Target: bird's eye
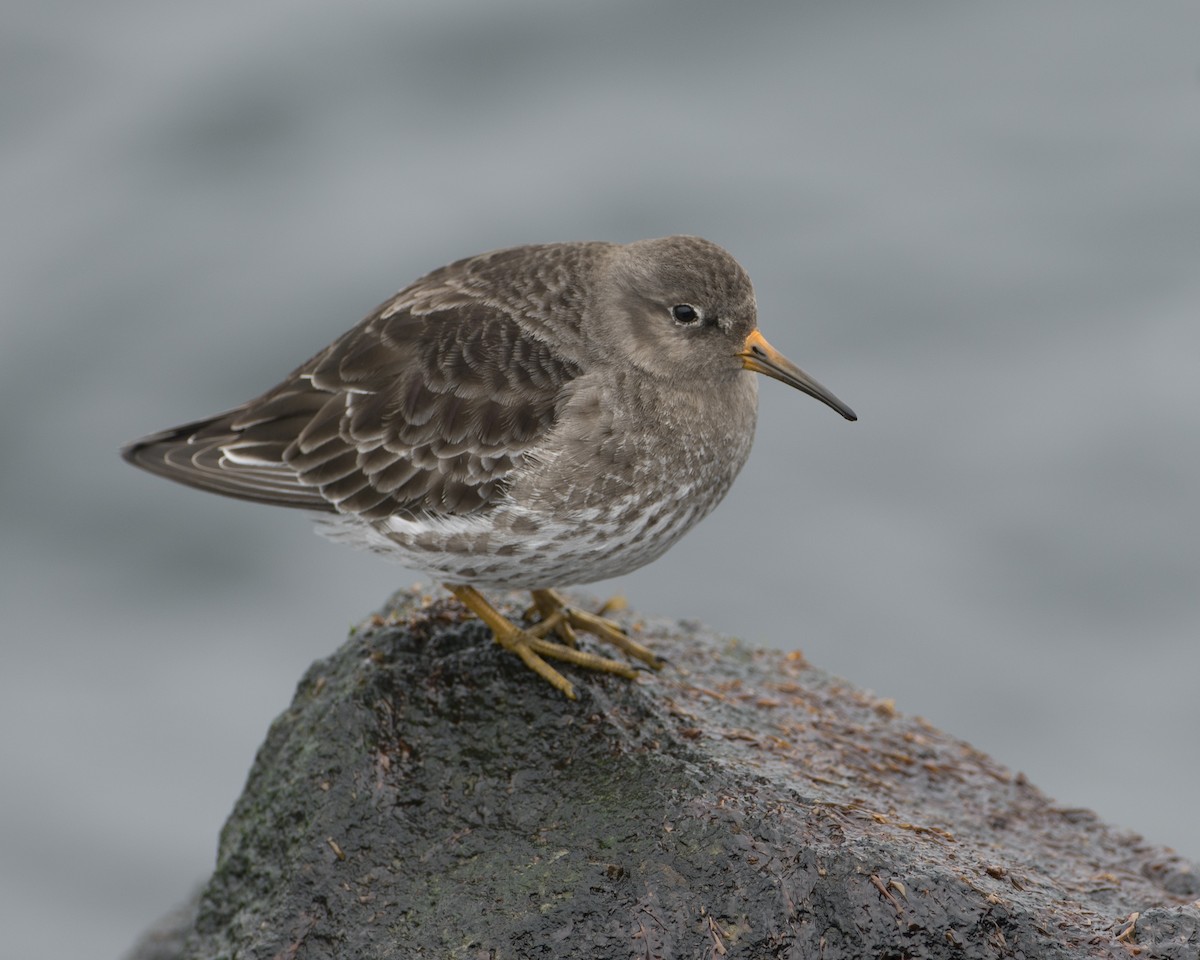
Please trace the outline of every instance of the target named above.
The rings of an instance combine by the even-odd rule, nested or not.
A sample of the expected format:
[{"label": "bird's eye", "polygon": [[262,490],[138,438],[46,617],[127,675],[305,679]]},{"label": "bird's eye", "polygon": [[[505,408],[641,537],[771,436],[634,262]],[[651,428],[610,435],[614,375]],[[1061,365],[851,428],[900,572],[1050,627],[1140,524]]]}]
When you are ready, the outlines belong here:
[{"label": "bird's eye", "polygon": [[691,324],[697,322],[700,318],[700,313],[696,308],[688,304],[679,304],[672,307],[671,313],[676,322],[680,324]]}]

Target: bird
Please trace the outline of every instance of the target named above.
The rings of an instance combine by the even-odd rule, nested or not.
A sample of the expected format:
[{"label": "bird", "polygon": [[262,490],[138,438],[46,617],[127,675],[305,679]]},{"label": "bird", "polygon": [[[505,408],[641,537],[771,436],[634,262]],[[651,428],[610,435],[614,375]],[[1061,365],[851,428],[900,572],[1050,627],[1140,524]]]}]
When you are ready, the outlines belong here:
[{"label": "bird", "polygon": [[[454,261],[411,283],[265,393],[222,413],[152,434],[121,448],[125,461],[159,476],[220,495],[313,512],[323,533],[433,576],[490,628],[497,643],[571,700],[575,686],[549,660],[634,679],[632,664],[579,649],[576,631],[588,632],[652,669],[663,662],[611,619],[571,605],[559,590],[625,574],[655,560],[717,505],[748,458],[757,420],[757,377],[760,373],[814,397],[850,421],[858,419],[849,407],[769,344],[758,328],[755,294],[745,269],[723,247],[697,236],[672,236],[626,243],[594,241],[520,245]],[[524,628],[497,611],[482,590],[530,590],[538,622]]]}]

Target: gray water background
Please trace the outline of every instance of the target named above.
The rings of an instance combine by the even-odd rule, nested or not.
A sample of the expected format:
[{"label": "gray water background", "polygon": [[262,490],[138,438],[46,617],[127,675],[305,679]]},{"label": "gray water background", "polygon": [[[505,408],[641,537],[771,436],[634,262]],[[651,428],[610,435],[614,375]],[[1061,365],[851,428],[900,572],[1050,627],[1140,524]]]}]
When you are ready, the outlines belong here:
[{"label": "gray water background", "polygon": [[19,959],[116,956],[210,871],[217,835],[270,719],[286,706],[299,675],[411,574],[314,537],[304,515],[202,495],[134,471],[116,458],[122,441],[224,408],[261,391],[418,274],[461,255],[523,242],[699,233],[727,246],[754,277],[766,336],[860,412],[856,425],[778,384],[763,381],[757,449],[726,503],[667,558],[596,592],[623,591],[642,614],[697,618],[726,633],[790,648],[975,743],[1056,796],[1200,859],[1200,590],[1200,4],[946,3],[416,2],[43,2],[5,3],[0,48],[0,496],[0,770],[0,954]]}]

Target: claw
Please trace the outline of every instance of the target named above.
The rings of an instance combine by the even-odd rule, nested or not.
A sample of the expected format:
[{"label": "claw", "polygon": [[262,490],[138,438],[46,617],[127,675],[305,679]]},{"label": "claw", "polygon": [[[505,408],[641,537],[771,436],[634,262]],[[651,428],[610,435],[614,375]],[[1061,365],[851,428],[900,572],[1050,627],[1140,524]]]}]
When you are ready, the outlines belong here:
[{"label": "claw", "polygon": [[[576,699],[573,684],[546,661],[547,657],[596,671],[610,673],[630,679],[636,679],[637,671],[627,664],[579,650],[572,646],[547,640],[544,635],[552,630],[566,629],[570,638],[575,639],[569,623],[574,613],[560,603],[532,630],[522,630],[501,614],[474,587],[447,584],[447,589],[491,629],[497,644],[519,656],[524,664],[570,699]],[[541,591],[534,591],[534,603],[540,609],[547,609],[538,595]]]},{"label": "claw", "polygon": [[661,669],[663,663],[650,649],[635,641],[615,622],[603,616],[607,611],[624,609],[625,601],[619,597],[610,599],[595,614],[570,606],[565,598],[554,589],[532,590],[534,606],[543,613],[543,623],[553,619],[555,625],[550,628],[566,641],[569,636],[574,641],[574,630],[587,632],[615,646],[627,655],[642,661],[654,669]]}]

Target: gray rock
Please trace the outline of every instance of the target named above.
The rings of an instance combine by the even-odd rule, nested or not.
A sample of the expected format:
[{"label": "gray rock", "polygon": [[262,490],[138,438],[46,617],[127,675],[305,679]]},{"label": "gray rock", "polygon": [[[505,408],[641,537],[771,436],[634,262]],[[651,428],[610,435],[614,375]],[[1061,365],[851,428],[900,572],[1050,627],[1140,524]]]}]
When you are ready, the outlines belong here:
[{"label": "gray rock", "polygon": [[960,741],[791,655],[747,647],[680,624],[645,625],[644,637],[671,665],[635,683],[573,671],[580,700],[570,703],[491,642],[485,629],[449,602],[400,593],[331,657],[309,668],[289,709],[274,723],[221,838],[217,868],[198,900],[141,942],[132,960],[203,958],[759,958],[1200,958],[1200,873],[1172,853],[1107,826],[1086,810],[1059,807],[1019,776]]}]

